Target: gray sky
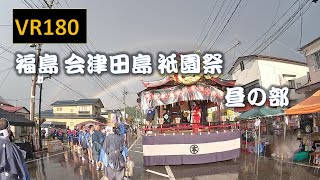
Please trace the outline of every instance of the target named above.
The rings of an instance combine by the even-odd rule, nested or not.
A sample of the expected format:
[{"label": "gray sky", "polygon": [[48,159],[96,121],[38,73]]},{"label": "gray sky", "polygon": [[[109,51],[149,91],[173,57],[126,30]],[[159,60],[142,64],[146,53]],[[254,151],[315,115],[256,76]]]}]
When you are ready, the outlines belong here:
[{"label": "gray sky", "polygon": [[[159,52],[171,53],[171,51],[184,52],[192,51],[209,15],[215,1],[209,0],[160,0],[121,1],[99,0],[92,1],[84,0],[55,0],[60,4],[55,4],[53,8],[68,8],[67,4],[72,8],[87,8],[88,24],[88,37],[94,46],[88,44],[91,51],[97,50],[104,53],[113,53],[126,52],[130,53],[145,52],[155,55]],[[261,35],[269,28],[275,16],[279,1],[280,5],[275,21],[279,18],[295,0],[244,0],[238,8],[244,10],[241,15],[237,14],[234,23],[224,31],[222,38],[215,45],[213,51],[225,52],[237,42],[228,43],[238,37],[242,44],[225,54],[225,68],[245,51]],[[89,98],[94,97],[100,97],[107,108],[117,108],[123,105],[120,101],[122,88],[127,88],[129,92],[127,100],[129,106],[136,105],[137,92],[143,89],[140,79],[156,79],[160,77],[155,73],[152,77],[142,76],[118,76],[106,75],[100,76],[107,85],[108,90],[104,91],[94,84],[93,76],[66,76],[61,66],[59,75],[55,78]],[[14,55],[4,51],[0,56],[0,86],[0,95],[5,99],[9,99],[12,104],[29,107],[30,90],[31,76],[18,76],[14,69],[2,72],[13,65]],[[301,61],[305,61],[304,57],[296,51],[300,45],[301,19],[291,26],[282,36],[261,54],[282,57]],[[27,8],[20,0],[3,0],[0,9],[0,45],[8,47],[12,46],[12,26],[6,26],[12,24],[12,8]],[[318,23],[320,15],[320,4],[313,3],[310,8],[303,16],[303,20],[301,46],[320,36],[320,24]],[[56,85],[63,86],[55,80],[45,80],[43,98],[44,102],[43,109],[49,109],[48,105],[57,100],[82,98]],[[55,45],[45,44],[42,50],[59,54],[60,65],[67,56],[65,52],[70,53],[65,44]],[[200,50],[205,51],[211,32],[221,33],[222,25],[219,29],[218,21],[225,11],[223,8]],[[202,41],[217,13],[223,1],[219,0],[205,29],[198,44]],[[17,51],[32,52],[33,50],[28,45],[16,44],[9,50],[13,52]],[[289,16],[285,16],[269,33],[270,36]],[[41,8],[40,0],[26,0],[32,5],[32,1]],[[263,41],[259,41],[256,45],[245,53],[246,56]],[[297,3],[289,14],[293,13],[298,7],[299,3]],[[227,5],[232,5],[233,0],[227,0]],[[80,50],[79,55],[85,56],[84,52]],[[80,46],[86,51],[86,46]],[[74,45],[79,49],[79,45]],[[0,48],[0,53],[4,50]],[[222,22],[226,22],[227,18]]]}]

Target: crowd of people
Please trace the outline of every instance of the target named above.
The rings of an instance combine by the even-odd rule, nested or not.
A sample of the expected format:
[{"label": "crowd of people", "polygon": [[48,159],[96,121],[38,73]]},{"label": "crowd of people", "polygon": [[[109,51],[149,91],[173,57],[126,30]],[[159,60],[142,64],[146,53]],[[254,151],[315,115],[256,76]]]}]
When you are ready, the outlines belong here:
[{"label": "crowd of people", "polygon": [[82,126],[73,130],[67,129],[67,140],[69,145],[72,150],[77,152],[78,156],[83,160],[81,161],[86,161],[85,155],[87,154],[88,160],[91,163],[95,165],[97,171],[104,171],[105,176],[110,180],[115,179],[119,180],[124,178],[125,174],[127,179],[131,177],[132,173],[125,173],[126,171],[128,172],[132,171],[134,164],[128,156],[128,152],[126,144],[126,129],[124,124],[120,124],[115,128],[108,126],[102,129],[99,125]]},{"label": "crowd of people", "polygon": [[[67,129],[66,136],[69,147],[75,152],[82,161],[87,161],[95,167],[97,171],[103,171],[106,179],[112,180],[115,179],[117,180],[128,179],[133,175],[133,168],[134,164],[128,156],[128,150],[126,145],[127,131],[124,124],[120,123],[117,127],[112,127],[108,126],[101,129],[101,127],[97,125],[82,126],[73,130]],[[26,164],[25,163],[25,152],[19,149],[15,144],[10,141],[10,130],[9,122],[5,119],[1,118],[0,121],[0,144],[2,149],[0,149],[0,157],[5,157],[0,160],[0,179],[3,180],[16,179],[29,180],[30,179]],[[53,130],[52,136],[63,141],[63,134],[61,130]]]}]

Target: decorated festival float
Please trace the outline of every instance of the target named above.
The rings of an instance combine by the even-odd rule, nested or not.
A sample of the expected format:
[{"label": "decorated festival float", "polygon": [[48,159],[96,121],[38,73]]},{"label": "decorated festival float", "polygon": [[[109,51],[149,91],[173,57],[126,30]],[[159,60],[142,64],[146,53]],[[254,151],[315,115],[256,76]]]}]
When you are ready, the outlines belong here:
[{"label": "decorated festival float", "polygon": [[[238,129],[238,124],[224,123],[225,116],[221,116],[223,109],[224,93],[228,87],[233,87],[236,81],[228,80],[222,80],[216,76],[199,74],[186,76],[178,74],[174,74],[163,78],[157,81],[143,82],[146,89],[138,93],[139,97],[138,102],[142,111],[147,114],[146,124],[150,126],[145,126],[143,140],[144,166],[165,165],[200,164],[235,159],[240,156],[240,133]],[[216,111],[217,122],[212,122],[213,116],[211,111]]]}]

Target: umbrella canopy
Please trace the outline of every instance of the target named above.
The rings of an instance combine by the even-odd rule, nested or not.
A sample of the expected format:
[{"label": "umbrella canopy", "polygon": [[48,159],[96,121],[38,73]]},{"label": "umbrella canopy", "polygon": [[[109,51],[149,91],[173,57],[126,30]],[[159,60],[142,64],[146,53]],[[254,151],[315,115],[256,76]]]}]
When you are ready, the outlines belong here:
[{"label": "umbrella canopy", "polygon": [[285,109],[285,114],[290,115],[306,114],[310,114],[313,113],[320,112],[320,90],[318,90],[318,91],[308,98],[294,106],[286,110]]},{"label": "umbrella canopy", "polygon": [[77,127],[86,126],[95,125],[104,126],[108,126],[106,124],[96,121],[87,121],[74,125]]},{"label": "umbrella canopy", "polygon": [[239,117],[239,119],[251,119],[259,117],[263,117],[272,116],[282,115],[284,110],[281,108],[274,108],[263,106],[261,107],[257,107],[250,110],[246,112],[241,114]]}]

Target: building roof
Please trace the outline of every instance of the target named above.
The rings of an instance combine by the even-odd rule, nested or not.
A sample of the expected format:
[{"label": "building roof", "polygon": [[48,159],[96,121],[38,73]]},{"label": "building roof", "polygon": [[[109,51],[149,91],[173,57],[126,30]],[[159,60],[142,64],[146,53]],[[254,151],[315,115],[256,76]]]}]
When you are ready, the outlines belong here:
[{"label": "building roof", "polygon": [[112,110],[105,110],[101,112],[101,115],[106,115],[114,113],[120,113],[121,115],[121,110],[119,109],[116,109]]},{"label": "building roof", "polygon": [[54,110],[44,110],[46,111],[41,111],[41,117],[53,117],[54,116],[53,111]]},{"label": "building roof", "polygon": [[6,111],[15,113],[16,112],[22,109],[24,109],[29,113],[30,113],[29,110],[24,107],[18,107],[4,106],[0,106],[0,108]]},{"label": "building roof", "polygon": [[50,105],[53,106],[69,106],[86,105],[94,105],[99,104],[99,107],[103,108],[104,107],[100,99],[82,99],[78,100],[69,100],[57,101]]},{"label": "building roof", "polygon": [[0,118],[5,118],[9,121],[10,125],[17,126],[35,126],[35,123],[25,118],[24,116],[9,112],[6,111],[2,109],[0,109]]},{"label": "building roof", "polygon": [[316,42],[320,40],[320,37],[317,38],[303,46],[298,50],[302,51],[305,50],[305,49]]},{"label": "building roof", "polygon": [[249,55],[247,56],[243,56],[238,58],[233,64],[231,68],[228,72],[228,74],[230,74],[236,66],[238,64],[242,61],[248,59],[253,60],[257,59],[262,60],[260,59],[264,60],[280,62],[286,63],[299,65],[303,66],[307,66],[307,64],[306,62],[302,62],[294,60],[292,60],[284,58],[270,56],[262,55]]}]

